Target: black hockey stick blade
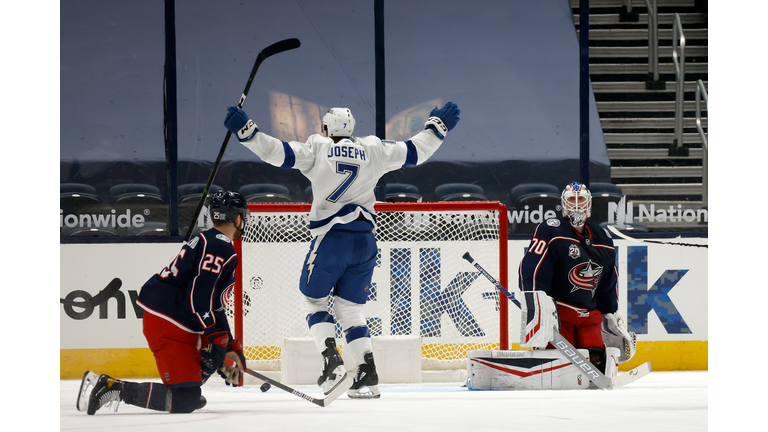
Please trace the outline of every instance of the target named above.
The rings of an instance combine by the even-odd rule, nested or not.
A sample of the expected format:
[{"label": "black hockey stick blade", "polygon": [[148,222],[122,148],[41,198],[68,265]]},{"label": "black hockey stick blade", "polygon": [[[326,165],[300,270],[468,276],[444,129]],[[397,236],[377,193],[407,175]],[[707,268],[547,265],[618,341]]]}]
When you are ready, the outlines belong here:
[{"label": "black hockey stick blade", "polygon": [[336,399],[350,388],[353,383],[357,370],[357,366],[353,370],[347,371],[343,379],[323,398],[316,398],[301,392],[259,373],[248,368],[245,368],[245,373],[255,377],[271,385],[301,398],[321,407],[327,407]]},{"label": "black hockey stick blade", "polygon": [[[282,52],[298,48],[300,47],[300,41],[296,38],[292,38],[279,41],[261,50],[257,56],[243,92],[237,105],[238,108],[242,108],[255,76],[261,64],[265,59]],[[227,131],[216,160],[213,166],[205,187],[192,218],[185,237],[185,243],[189,242],[197,222],[198,218],[215,177],[232,133]]]},{"label": "black hockey stick blade", "polygon": [[619,237],[627,240],[642,243],[648,243],[668,245],[672,245],[692,247],[697,247],[708,248],[708,245],[704,244],[698,244],[678,242],[650,240],[644,239],[639,239],[631,237],[619,231],[616,227],[612,225],[607,225],[608,229],[613,233]]},{"label": "black hockey stick blade", "polygon": [[118,278],[114,278],[108,285],[89,300],[77,301],[69,301],[66,299],[60,299],[60,303],[69,303],[69,305],[83,308],[94,307],[104,302],[113,296],[118,291],[119,291],[122,285],[122,281]]}]

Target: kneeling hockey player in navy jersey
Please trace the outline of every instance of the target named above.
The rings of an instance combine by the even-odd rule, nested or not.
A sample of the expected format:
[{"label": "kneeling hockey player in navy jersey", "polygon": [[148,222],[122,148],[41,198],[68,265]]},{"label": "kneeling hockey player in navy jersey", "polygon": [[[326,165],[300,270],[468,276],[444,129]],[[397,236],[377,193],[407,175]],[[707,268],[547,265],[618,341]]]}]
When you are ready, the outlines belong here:
[{"label": "kneeling hockey player in navy jersey", "polygon": [[[310,334],[323,358],[323,367],[318,383],[328,395],[347,374],[335,343],[335,326],[337,317],[345,336],[347,349],[359,369],[347,396],[353,398],[380,398],[369,327],[361,309],[367,300],[377,256],[377,245],[373,232],[376,224],[374,187],[384,174],[402,167],[422,164],[440,147],[447,134],[459,122],[460,109],[451,101],[442,108],[432,110],[423,130],[406,141],[383,141],[375,136],[353,137],[355,121],[349,108],[330,108],[322,120],[322,133],[311,135],[306,142],[282,141],[259,131],[257,125],[240,109],[230,107],[225,119],[225,127],[239,138],[240,142],[267,163],[286,169],[298,169],[311,181],[313,200],[309,216],[312,239],[302,270],[299,288],[304,297]],[[328,306],[330,295],[334,296],[333,316]]]},{"label": "kneeling hockey player in navy jersey", "polygon": [[[606,362],[605,345],[620,348],[621,358],[611,360],[621,364],[631,358],[635,350],[634,336],[627,331],[618,312],[618,275],[616,267],[616,251],[608,232],[589,219],[591,212],[591,194],[585,185],[575,182],[566,186],[561,196],[562,217],[548,219],[537,226],[530,245],[519,266],[519,288],[523,293],[524,303],[521,345],[539,348],[554,348],[549,342],[552,338],[552,331],[558,329],[562,336],[577,348],[588,349],[590,356],[590,361],[605,373]],[[546,324],[537,327],[532,318],[543,319]]]},{"label": "kneeling hockey player in navy jersey", "polygon": [[[218,372],[228,385],[241,386],[245,363],[241,343],[232,337],[224,308],[234,287],[237,256],[232,242],[241,236],[249,216],[246,200],[237,192],[218,192],[211,197],[210,214],[214,227],[199,234],[190,240],[168,266],[150,278],[142,287],[137,302],[145,311],[143,318],[143,332],[156,361],[162,384],[149,382],[138,383],[120,380],[103,374],[99,376],[89,371],[85,373],[78,397],[77,408],[92,416],[101,407],[113,405],[116,412],[119,402],[155,410],[176,413],[188,413],[205,406],[205,399],[201,393],[201,387],[213,373]],[[222,364],[225,358],[233,360],[235,367]]]}]

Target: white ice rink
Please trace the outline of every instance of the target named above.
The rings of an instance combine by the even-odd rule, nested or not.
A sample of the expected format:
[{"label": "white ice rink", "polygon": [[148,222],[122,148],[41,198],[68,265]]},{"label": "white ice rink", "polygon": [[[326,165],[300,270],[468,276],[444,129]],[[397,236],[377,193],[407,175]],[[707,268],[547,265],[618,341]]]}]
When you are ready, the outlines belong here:
[{"label": "white ice rink", "polygon": [[[323,431],[600,431],[622,432],[708,431],[708,371],[690,372],[654,372],[631,384],[616,390],[523,391],[513,392],[469,391],[458,383],[442,384],[399,384],[379,385],[383,395],[377,400],[351,400],[344,394],[328,407],[322,408],[276,388],[263,393],[257,387],[235,389],[225,386],[221,380],[212,381],[202,388],[208,402],[203,409],[190,414],[172,414],[149,411],[121,403],[117,413],[102,409],[92,417],[76,410],[75,405],[80,380],[60,380],[60,431],[96,431],[101,430],[154,432],[181,431],[185,432],[288,431],[310,432]],[[316,386],[294,386],[298,390],[316,397],[322,396]]]}]

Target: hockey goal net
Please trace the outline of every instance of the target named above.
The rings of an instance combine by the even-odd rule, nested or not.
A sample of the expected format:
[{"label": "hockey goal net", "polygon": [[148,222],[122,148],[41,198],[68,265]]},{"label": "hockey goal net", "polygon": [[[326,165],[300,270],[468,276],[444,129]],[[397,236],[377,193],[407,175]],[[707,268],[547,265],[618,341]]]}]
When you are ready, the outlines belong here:
[{"label": "hockey goal net", "polygon": [[[440,203],[376,203],[377,221],[376,234],[379,252],[368,300],[363,309],[372,337],[405,335],[421,337],[422,369],[465,368],[468,351],[478,349],[508,349],[506,301],[500,302],[498,290],[461,256],[467,251],[505,287],[507,282],[507,223],[505,206],[497,202],[444,202]],[[309,204],[249,204],[251,217],[241,240],[236,243],[239,258],[235,291],[228,310],[235,336],[242,339],[245,355],[250,367],[263,370],[279,370],[284,338],[309,337],[303,302],[298,283],[311,238],[308,227]],[[342,349],[345,343],[337,323],[337,342]]]}]

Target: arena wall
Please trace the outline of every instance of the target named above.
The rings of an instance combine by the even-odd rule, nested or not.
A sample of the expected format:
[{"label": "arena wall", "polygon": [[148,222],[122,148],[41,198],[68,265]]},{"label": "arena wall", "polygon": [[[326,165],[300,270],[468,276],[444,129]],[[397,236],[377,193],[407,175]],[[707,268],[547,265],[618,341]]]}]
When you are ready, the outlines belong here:
[{"label": "arena wall", "polygon": [[[141,319],[144,311],[134,303],[143,283],[173,259],[181,245],[174,243],[151,243],[147,244],[64,244],[60,245],[61,259],[60,288],[60,379],[75,379],[81,377],[85,370],[99,371],[127,378],[157,377],[154,361],[142,333]],[[655,370],[708,370],[708,345],[707,249],[687,247],[636,243],[617,239],[620,280],[620,309],[626,316],[629,327],[638,335],[638,352],[633,360],[621,365],[621,370],[627,370],[649,360]],[[85,308],[70,304],[95,295],[115,277],[122,279],[122,289],[105,303],[93,308]],[[517,282],[517,268],[529,242],[525,240],[509,240],[510,285],[514,288]],[[519,313],[513,310],[510,322],[510,341],[513,347],[518,346]],[[707,244],[707,239],[689,239],[685,242]]]}]

